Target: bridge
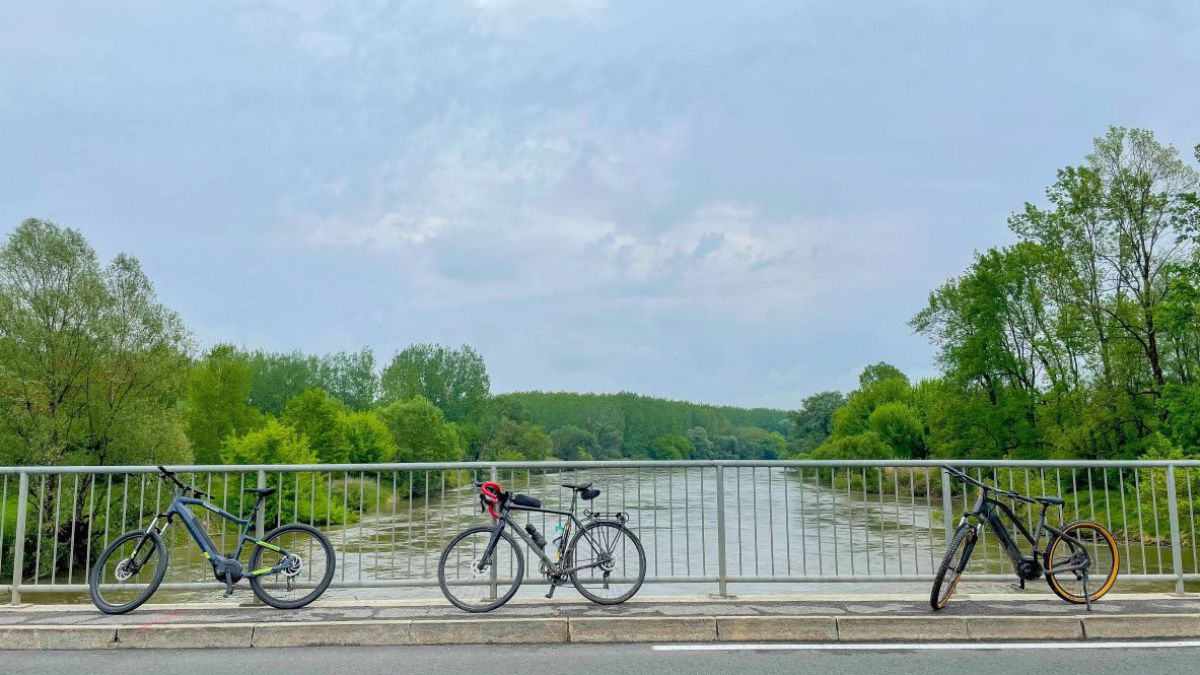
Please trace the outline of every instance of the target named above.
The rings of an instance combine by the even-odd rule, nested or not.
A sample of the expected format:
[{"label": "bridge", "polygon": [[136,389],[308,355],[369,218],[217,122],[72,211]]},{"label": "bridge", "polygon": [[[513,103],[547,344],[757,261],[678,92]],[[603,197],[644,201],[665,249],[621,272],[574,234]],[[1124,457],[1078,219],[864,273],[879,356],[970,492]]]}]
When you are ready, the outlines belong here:
[{"label": "bridge", "polygon": [[[328,533],[337,551],[338,572],[325,599],[294,613],[216,602],[221,588],[179,530],[167,539],[172,558],[167,579],[152,604],[124,617],[102,617],[87,603],[85,578],[97,551],[122,532],[144,525],[170,502],[171,490],[156,479],[153,467],[0,467],[0,575],[9,605],[0,611],[0,648],[375,645],[646,642],[669,644],[747,642],[853,644],[937,641],[1055,640],[1076,643],[1107,640],[1200,638],[1200,620],[1185,585],[1199,580],[1192,491],[1200,492],[1200,462],[954,461],[953,466],[1009,491],[1064,496],[1052,520],[1095,519],[1115,533],[1121,555],[1117,588],[1088,613],[1047,593],[1045,584],[1017,593],[1015,571],[993,536],[984,533],[955,601],[938,614],[928,608],[928,586],[957,520],[974,495],[951,482],[934,461],[576,462],[172,467],[234,514],[249,508],[246,487],[275,487],[279,490],[255,525],[261,533],[280,523],[306,522]],[[617,608],[580,603],[571,589],[547,603],[535,569],[514,604],[483,617],[457,612],[441,599],[436,586],[436,557],[454,532],[485,521],[470,485],[473,479],[487,479],[565,507],[570,501],[562,482],[593,481],[601,490],[595,509],[624,512],[646,548],[647,583],[636,600]],[[206,523],[219,546],[235,536],[214,519]],[[1017,517],[1032,528],[1037,513],[1018,507]],[[533,523],[547,533],[556,524],[539,513]],[[245,588],[233,600],[250,600]]]}]

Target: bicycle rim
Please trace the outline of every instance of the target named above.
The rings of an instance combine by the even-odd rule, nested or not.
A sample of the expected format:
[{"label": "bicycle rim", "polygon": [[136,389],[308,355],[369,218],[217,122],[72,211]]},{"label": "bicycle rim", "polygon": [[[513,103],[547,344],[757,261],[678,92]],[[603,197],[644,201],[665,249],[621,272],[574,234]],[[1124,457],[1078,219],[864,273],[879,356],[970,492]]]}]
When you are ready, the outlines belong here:
[{"label": "bicycle rim", "polygon": [[[1052,589],[1061,597],[1069,602],[1080,603],[1097,600],[1108,592],[1115,582],[1119,565],[1119,552],[1114,539],[1104,528],[1092,522],[1082,522],[1068,525],[1064,532],[1080,542],[1077,544],[1061,537],[1056,537],[1046,555],[1046,578]],[[1054,571],[1084,559],[1085,554],[1088,562],[1087,575],[1087,588],[1085,593],[1082,571]]]},{"label": "bicycle rim", "polygon": [[568,568],[585,567],[571,573],[570,577],[577,590],[588,599],[601,604],[618,604],[631,598],[641,588],[646,570],[645,554],[641,544],[628,529],[616,523],[596,522],[585,527],[576,537],[568,558]]},{"label": "bicycle rim", "polygon": [[329,541],[308,526],[291,525],[280,528],[268,534],[264,541],[280,550],[257,546],[251,562],[251,570],[269,569],[282,566],[278,572],[251,578],[252,587],[258,597],[268,604],[280,608],[297,608],[307,605],[316,599],[324,592],[332,578],[335,567],[335,557]]},{"label": "bicycle rim", "polygon": [[466,531],[457,536],[444,551],[439,566],[439,583],[447,599],[460,608],[472,612],[490,611],[504,604],[515,594],[523,576],[524,566],[523,555],[506,532],[498,539],[491,556],[485,559],[485,553],[493,533],[492,528],[483,527]]},{"label": "bicycle rim", "polygon": [[957,585],[961,579],[961,571],[965,566],[963,558],[968,548],[969,543],[973,536],[969,531],[965,530],[955,537],[953,550],[948,552],[943,562],[943,569],[940,573],[938,581],[939,585],[936,600],[936,608],[940,609],[946,605],[956,589]]},{"label": "bicycle rim", "polygon": [[120,613],[132,610],[147,600],[159,586],[165,573],[167,562],[165,550],[157,536],[147,536],[142,532],[132,532],[119,538],[103,552],[93,568],[89,584],[93,599],[100,609],[108,613]]}]

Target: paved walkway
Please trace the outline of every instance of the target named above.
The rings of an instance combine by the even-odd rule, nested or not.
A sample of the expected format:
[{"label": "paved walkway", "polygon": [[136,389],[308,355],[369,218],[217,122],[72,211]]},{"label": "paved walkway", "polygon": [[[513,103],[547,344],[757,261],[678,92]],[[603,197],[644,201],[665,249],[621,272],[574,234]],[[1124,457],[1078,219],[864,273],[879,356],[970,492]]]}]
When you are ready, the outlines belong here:
[{"label": "paved walkway", "polygon": [[[0,606],[0,626],[35,625],[153,625],[285,622],[324,622],[431,619],[435,620],[618,617],[777,616],[847,617],[854,616],[913,616],[934,617],[977,616],[1086,616],[1083,606],[1069,605],[1050,594],[1031,594],[1024,598],[1019,595],[957,595],[945,610],[933,613],[925,596],[878,596],[871,598],[840,599],[827,596],[797,596],[778,598],[740,598],[717,600],[706,598],[642,598],[617,606],[600,606],[577,599],[558,601],[516,601],[488,614],[469,614],[439,601],[325,601],[299,610],[281,611],[261,606],[224,603],[178,605],[147,605],[126,615],[106,616],[89,606],[26,605],[15,607]],[[1200,596],[1181,598],[1166,594],[1112,595],[1093,606],[1092,615],[1200,614]]]}]

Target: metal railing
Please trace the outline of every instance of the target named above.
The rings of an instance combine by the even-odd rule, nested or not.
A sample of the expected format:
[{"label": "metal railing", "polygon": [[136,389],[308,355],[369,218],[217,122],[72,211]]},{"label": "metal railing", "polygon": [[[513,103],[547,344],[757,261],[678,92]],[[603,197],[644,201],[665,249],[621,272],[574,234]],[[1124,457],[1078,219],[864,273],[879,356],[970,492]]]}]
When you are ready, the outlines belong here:
[{"label": "metal railing", "polygon": [[[724,596],[730,584],[927,581],[933,576],[958,517],[975,495],[940,472],[941,461],[819,461],[561,462],[175,467],[181,478],[214,495],[218,506],[237,514],[253,504],[244,487],[277,487],[256,524],[261,533],[288,522],[312,523],[329,534],[339,557],[333,588],[435,587],[438,554],[455,532],[483,521],[470,480],[485,477],[559,507],[568,506],[571,494],[560,482],[594,481],[602,493],[591,509],[626,512],[648,555],[647,584],[710,583]],[[157,479],[153,466],[0,468],[0,583],[15,604],[26,594],[84,592],[90,564],[110,541],[129,529],[141,528],[170,502],[172,491]],[[1106,525],[1119,539],[1121,580],[1170,582],[1182,593],[1184,581],[1200,580],[1193,490],[1200,498],[1200,461],[1122,462],[1046,461],[952,461],[952,465],[1006,489],[1032,494],[1060,494],[1067,502],[1051,520],[1090,519]],[[164,590],[220,588],[199,552],[179,527],[167,536],[171,559]],[[969,570],[973,579],[1014,580],[1012,566],[990,533],[984,533]],[[217,545],[237,541],[231,526],[200,511]],[[556,521],[538,513],[532,521],[552,538]],[[1028,525],[1036,521],[1036,513],[1023,506],[1016,512]]]}]

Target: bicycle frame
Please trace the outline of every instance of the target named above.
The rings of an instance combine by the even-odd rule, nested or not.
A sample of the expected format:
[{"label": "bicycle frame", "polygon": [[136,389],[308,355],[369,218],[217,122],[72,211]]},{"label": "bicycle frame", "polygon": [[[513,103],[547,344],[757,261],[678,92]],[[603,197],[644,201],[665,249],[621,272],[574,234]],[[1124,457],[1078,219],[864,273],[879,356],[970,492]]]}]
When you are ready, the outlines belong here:
[{"label": "bicycle frame", "polygon": [[[261,540],[249,534],[254,521],[253,515],[258,511],[264,499],[260,495],[251,511],[251,517],[244,519],[234,515],[206,501],[177,494],[165,513],[156,515],[147,529],[147,533],[153,531],[161,537],[177,516],[191,537],[200,548],[205,558],[211,563],[240,559],[247,543],[251,543],[284,554],[281,562],[271,567],[266,567],[246,572],[245,577],[261,576],[281,572],[287,567],[286,562],[289,552],[276,545]],[[226,520],[242,526],[235,552],[227,557],[216,545],[191,510],[191,506],[198,506],[207,510]],[[131,554],[131,558],[136,558],[147,538],[143,538]],[[159,530],[156,525],[164,517],[167,523]]]},{"label": "bicycle frame", "polygon": [[[578,492],[573,497],[569,511],[524,506],[507,501],[502,507],[493,530],[491,538],[482,561],[490,560],[504,528],[509,527],[525,542],[529,550],[535,552],[546,566],[557,575],[565,576],[575,572],[600,566],[602,561],[568,568],[561,567],[567,558],[561,554],[570,543],[571,525],[582,529],[585,525],[575,514],[578,497]],[[566,517],[568,520],[562,536],[562,545],[559,550],[560,560],[552,560],[542,547],[538,546],[531,536],[510,517],[510,511],[521,511],[551,514]],[[596,543],[585,531],[584,535],[592,545],[596,547]]]},{"label": "bicycle frame", "polygon": [[[1047,534],[1055,535],[1070,543],[1086,550],[1086,546],[1076,538],[1047,522],[1047,512],[1050,505],[1043,502],[1037,526],[1032,533],[1022,524],[1012,509],[1006,504],[990,496],[991,489],[983,486],[973,508],[963,514],[960,525],[967,523],[972,518],[989,526],[1000,542],[1006,553],[1016,568],[1026,557],[1004,523],[1001,514],[1014,525],[1017,532],[1028,541],[1033,549],[1029,557],[1035,560],[1047,553],[1039,548],[1040,543]],[[1084,564],[1064,565],[1052,570],[1046,569],[1045,574],[1056,574],[1081,570],[1088,566]],[[1029,503],[1037,503],[1034,499]]]}]

